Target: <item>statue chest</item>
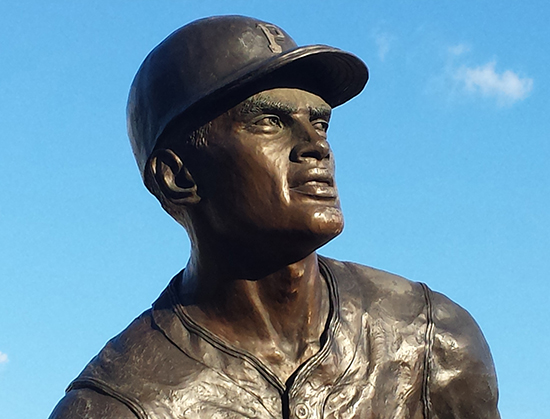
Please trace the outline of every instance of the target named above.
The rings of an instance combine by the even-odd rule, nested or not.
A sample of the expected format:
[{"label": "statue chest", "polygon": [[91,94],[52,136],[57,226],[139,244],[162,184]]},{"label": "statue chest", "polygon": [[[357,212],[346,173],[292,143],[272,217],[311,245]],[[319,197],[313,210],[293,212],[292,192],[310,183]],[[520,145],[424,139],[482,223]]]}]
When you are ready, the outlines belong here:
[{"label": "statue chest", "polygon": [[298,369],[288,382],[283,384],[270,374],[269,370],[252,358],[233,353],[227,353],[214,346],[200,348],[203,359],[208,365],[195,374],[191,374],[177,386],[163,388],[154,399],[143,402],[142,406],[149,419],[212,418],[236,419],[251,418],[269,418],[326,419],[378,418],[411,419],[423,417],[422,391],[424,379],[425,345],[426,324],[424,316],[419,316],[412,322],[398,322],[393,319],[373,318],[367,313],[359,314],[354,309],[343,304],[341,308],[341,319],[330,333],[321,351]]}]

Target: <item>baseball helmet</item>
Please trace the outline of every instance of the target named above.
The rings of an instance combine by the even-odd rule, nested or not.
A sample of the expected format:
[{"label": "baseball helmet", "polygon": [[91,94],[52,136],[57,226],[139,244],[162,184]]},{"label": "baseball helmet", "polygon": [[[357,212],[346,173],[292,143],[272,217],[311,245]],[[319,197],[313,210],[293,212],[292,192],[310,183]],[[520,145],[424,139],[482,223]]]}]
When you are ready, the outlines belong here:
[{"label": "baseball helmet", "polygon": [[284,30],[272,24],[245,16],[218,16],[195,21],[175,31],[150,52],[137,72],[131,87],[127,108],[128,133],[136,160],[143,177],[146,163],[155,148],[162,144],[163,134],[171,124],[177,123],[189,133],[222,114],[250,96],[264,90],[279,87],[299,88],[321,96],[332,108],[342,104],[360,93],[368,79],[368,70],[365,64],[353,54],[325,45],[298,46]]}]

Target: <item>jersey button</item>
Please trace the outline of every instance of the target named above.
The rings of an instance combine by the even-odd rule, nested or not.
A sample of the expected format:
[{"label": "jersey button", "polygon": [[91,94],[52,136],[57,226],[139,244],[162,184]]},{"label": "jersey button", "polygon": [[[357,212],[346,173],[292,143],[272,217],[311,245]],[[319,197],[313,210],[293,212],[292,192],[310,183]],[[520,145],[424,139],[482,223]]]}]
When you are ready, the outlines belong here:
[{"label": "jersey button", "polygon": [[309,415],[309,410],[307,406],[303,403],[300,403],[296,405],[295,409],[295,413],[298,419],[304,419],[308,417]]}]

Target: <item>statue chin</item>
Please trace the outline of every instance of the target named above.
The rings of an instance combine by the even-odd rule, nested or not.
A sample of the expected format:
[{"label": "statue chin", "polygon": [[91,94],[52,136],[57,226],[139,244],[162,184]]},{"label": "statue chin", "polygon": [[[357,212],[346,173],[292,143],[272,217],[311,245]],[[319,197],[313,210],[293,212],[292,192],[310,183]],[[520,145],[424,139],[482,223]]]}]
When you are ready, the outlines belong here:
[{"label": "statue chin", "polygon": [[344,221],[343,214],[340,208],[332,207],[322,207],[315,210],[311,216],[307,228],[304,240],[304,248],[307,248],[306,252],[310,253],[316,250],[335,238],[343,231],[344,225]]},{"label": "statue chin", "polygon": [[333,238],[340,234],[343,230],[344,225],[344,221],[342,212],[340,208],[324,208],[319,210],[314,213],[313,218],[314,226],[319,226],[319,233],[326,233],[331,234]]}]

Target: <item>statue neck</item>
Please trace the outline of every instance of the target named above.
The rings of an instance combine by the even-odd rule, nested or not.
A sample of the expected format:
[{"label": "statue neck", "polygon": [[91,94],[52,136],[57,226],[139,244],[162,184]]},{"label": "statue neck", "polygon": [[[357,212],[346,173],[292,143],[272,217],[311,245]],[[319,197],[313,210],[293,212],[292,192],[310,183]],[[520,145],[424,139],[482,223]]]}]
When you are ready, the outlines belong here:
[{"label": "statue neck", "polygon": [[199,324],[232,345],[249,352],[261,360],[279,376],[283,382],[293,373],[298,366],[318,351],[320,347],[320,337],[325,327],[329,309],[329,299],[326,283],[319,270],[316,252],[312,253],[303,259],[283,267],[276,271],[257,279],[228,278],[222,274],[216,275],[216,268],[209,269],[203,264],[191,259],[182,277],[184,298],[189,303],[185,308],[189,316]]}]

